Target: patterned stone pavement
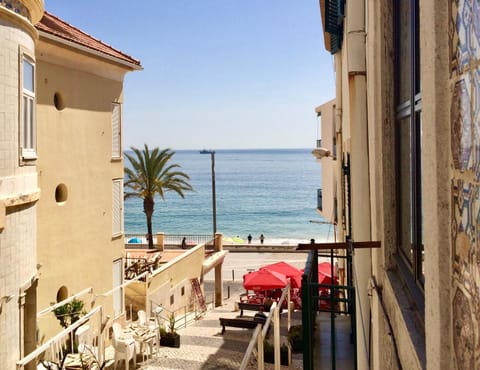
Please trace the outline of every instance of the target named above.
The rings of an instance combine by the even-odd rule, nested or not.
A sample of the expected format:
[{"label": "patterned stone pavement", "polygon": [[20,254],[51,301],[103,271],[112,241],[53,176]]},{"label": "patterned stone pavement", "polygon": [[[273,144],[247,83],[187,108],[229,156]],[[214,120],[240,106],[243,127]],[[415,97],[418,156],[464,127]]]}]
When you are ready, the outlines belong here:
[{"label": "patterned stone pavement", "polygon": [[[238,369],[240,365],[252,334],[254,330],[227,327],[225,333],[221,335],[220,317],[235,317],[240,313],[234,310],[234,303],[242,291],[241,284],[230,284],[231,298],[224,301],[224,305],[206,313],[203,319],[198,320],[194,324],[179,330],[181,337],[181,344],[179,348],[160,347],[152,359],[151,359],[136,366],[143,370],[167,370],[186,369],[191,370]],[[282,366],[282,369],[302,369],[302,354],[294,354],[292,363],[290,367]],[[286,313],[282,313],[281,334],[286,335]],[[257,360],[252,356],[248,369],[254,370],[258,368]],[[265,369],[269,370],[274,368],[273,364],[265,363]],[[298,317],[292,324],[298,323]],[[282,337],[283,342],[287,339]]]}]

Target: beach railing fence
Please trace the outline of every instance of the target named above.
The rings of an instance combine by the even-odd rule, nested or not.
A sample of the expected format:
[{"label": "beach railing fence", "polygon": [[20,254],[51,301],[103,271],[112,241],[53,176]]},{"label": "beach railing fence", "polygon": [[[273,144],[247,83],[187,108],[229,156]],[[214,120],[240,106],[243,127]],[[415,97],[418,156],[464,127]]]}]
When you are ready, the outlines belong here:
[{"label": "beach railing fence", "polygon": [[213,248],[214,244],[213,235],[195,234],[165,234],[164,239],[164,243],[166,247],[171,246],[181,246],[183,238],[187,239],[186,240],[186,248],[191,248],[197,245],[201,244],[205,244],[206,248]]},{"label": "beach railing fence", "polygon": [[[142,249],[143,248],[148,248],[148,245],[147,234],[135,233],[125,233],[124,238],[124,240],[126,247]],[[153,242],[155,246],[156,244],[156,236],[154,233],[153,238]]]},{"label": "beach railing fence", "polygon": [[[186,250],[200,244],[205,244],[206,249],[214,249],[214,239],[212,235],[198,234],[164,234],[163,241],[165,247],[181,247],[183,238],[185,238],[186,242]],[[126,233],[124,237],[126,247],[129,248],[141,249],[148,248],[147,234],[133,233]],[[154,246],[158,245],[157,244],[157,238],[155,232],[152,237]]]}]

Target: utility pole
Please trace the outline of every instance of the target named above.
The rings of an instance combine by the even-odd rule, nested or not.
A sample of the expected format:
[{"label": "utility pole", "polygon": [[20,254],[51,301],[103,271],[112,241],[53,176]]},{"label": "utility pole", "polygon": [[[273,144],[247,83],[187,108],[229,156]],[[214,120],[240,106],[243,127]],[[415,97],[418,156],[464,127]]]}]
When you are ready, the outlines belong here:
[{"label": "utility pole", "polygon": [[213,234],[215,237],[216,231],[216,195],[215,174],[215,151],[211,150],[203,150],[199,152],[201,153],[199,154],[210,154],[211,156],[211,166],[212,188],[212,204],[213,224]]}]

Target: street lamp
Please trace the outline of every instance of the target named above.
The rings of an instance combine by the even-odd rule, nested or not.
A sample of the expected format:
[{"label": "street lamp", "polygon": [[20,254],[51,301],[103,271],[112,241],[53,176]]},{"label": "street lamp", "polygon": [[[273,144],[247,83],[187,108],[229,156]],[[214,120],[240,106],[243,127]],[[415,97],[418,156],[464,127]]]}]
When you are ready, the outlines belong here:
[{"label": "street lamp", "polygon": [[210,154],[211,156],[211,166],[212,188],[212,200],[213,222],[213,233],[215,237],[216,231],[216,199],[215,178],[215,151],[211,150],[203,150],[199,152],[201,153],[199,154]]}]

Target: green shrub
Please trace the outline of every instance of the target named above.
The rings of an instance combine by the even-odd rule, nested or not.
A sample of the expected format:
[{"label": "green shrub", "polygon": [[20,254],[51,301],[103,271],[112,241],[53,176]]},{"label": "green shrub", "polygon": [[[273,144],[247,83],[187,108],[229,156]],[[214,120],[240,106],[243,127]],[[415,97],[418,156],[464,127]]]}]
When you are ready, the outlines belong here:
[{"label": "green shrub", "polygon": [[[267,341],[264,341],[264,361],[270,363],[274,363],[274,345]],[[288,346],[284,343],[283,343],[280,348],[280,354],[281,364],[284,365],[289,365],[288,360]]]},{"label": "green shrub", "polygon": [[287,335],[287,338],[291,346],[293,352],[302,352],[303,350],[303,329],[302,325],[294,325],[296,326],[291,326],[289,331]]},{"label": "green shrub", "polygon": [[57,308],[53,311],[56,317],[59,320],[61,327],[66,328],[71,325],[75,322],[79,320],[81,316],[83,316],[86,312],[84,309],[84,302],[75,298],[71,301]]}]

